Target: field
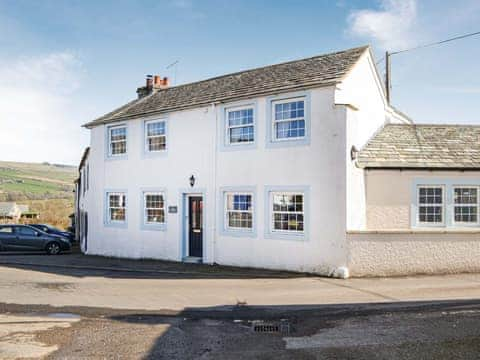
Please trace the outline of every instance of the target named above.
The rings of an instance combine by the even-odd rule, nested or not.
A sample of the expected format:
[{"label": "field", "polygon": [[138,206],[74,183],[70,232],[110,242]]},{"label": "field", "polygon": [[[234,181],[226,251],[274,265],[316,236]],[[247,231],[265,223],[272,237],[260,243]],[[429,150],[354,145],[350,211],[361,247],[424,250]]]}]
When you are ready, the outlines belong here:
[{"label": "field", "polygon": [[69,225],[69,220],[68,216],[74,211],[73,207],[74,203],[74,186],[73,182],[78,175],[76,167],[44,163],[40,164],[34,163],[4,162],[0,160],[0,201],[14,201],[20,204],[29,204],[30,210],[35,211],[40,213],[40,220],[35,220],[64,228]]}]

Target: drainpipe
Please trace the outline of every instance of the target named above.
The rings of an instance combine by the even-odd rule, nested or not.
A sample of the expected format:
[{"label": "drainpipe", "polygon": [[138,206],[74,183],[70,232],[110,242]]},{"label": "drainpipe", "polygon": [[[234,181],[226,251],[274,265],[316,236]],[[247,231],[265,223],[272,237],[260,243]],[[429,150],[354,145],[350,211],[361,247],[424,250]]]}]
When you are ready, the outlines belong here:
[{"label": "drainpipe", "polygon": [[215,259],[217,234],[217,217],[218,207],[217,209],[218,204],[217,193],[218,195],[217,187],[218,151],[219,151],[218,146],[218,114],[216,108],[216,103],[212,103],[211,107],[215,117],[215,132],[214,139],[215,143],[214,150],[215,148],[214,155],[214,165],[213,184],[214,192],[213,196],[214,202],[213,209],[214,209],[213,232],[212,260],[212,263],[215,263]]}]

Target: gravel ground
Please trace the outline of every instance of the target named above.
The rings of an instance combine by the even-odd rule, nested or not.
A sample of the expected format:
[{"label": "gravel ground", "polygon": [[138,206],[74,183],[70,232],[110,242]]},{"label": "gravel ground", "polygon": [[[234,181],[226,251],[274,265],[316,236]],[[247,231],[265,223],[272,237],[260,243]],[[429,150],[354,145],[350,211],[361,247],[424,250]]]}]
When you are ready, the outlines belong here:
[{"label": "gravel ground", "polygon": [[[65,328],[55,328],[36,332],[36,340],[49,346],[57,346],[59,350],[49,355],[48,359],[461,359],[478,359],[480,352],[480,302],[462,302],[382,305],[348,306],[302,310],[288,309],[237,307],[231,309],[187,311],[178,315],[156,312],[139,312],[93,308],[51,308],[47,306],[24,306],[1,304],[0,310],[14,314],[24,314],[26,310],[44,315],[50,312],[74,312],[82,319]],[[262,320],[264,324],[279,325],[281,318],[286,326],[273,333],[260,333],[253,331],[254,320]]]}]

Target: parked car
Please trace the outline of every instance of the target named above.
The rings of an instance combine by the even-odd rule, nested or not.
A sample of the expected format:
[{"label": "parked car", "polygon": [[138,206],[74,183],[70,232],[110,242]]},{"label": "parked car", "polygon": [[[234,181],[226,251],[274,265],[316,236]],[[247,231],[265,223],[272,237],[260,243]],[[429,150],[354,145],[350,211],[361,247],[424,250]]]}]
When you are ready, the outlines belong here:
[{"label": "parked car", "polygon": [[67,231],[63,231],[50,225],[46,224],[31,224],[29,225],[39,230],[48,234],[54,235],[58,235],[68,239],[72,244],[75,240],[75,235],[72,233]]},{"label": "parked car", "polygon": [[0,225],[0,250],[5,251],[44,251],[50,255],[56,255],[64,251],[68,251],[71,249],[71,245],[68,239],[54,234],[48,234],[36,228],[26,225]]}]

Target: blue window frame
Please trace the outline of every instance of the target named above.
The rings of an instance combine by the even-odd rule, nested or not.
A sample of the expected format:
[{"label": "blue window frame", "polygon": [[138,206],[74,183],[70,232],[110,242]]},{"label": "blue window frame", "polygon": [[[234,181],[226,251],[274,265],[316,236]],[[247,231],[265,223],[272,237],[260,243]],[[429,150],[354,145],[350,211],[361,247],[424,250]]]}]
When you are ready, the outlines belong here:
[{"label": "blue window frame", "polygon": [[151,120],[145,122],[145,153],[153,153],[165,151],[167,147],[167,143],[166,124],[165,120]]},{"label": "blue window frame", "polygon": [[267,106],[266,113],[267,117],[266,142],[266,147],[278,147],[310,145],[310,92],[298,92],[282,95],[274,96],[267,98]]},{"label": "blue window frame", "polygon": [[104,220],[104,224],[107,226],[126,227],[127,225],[128,214],[127,201],[127,190],[114,190],[106,190],[105,193]]},{"label": "blue window frame", "polygon": [[254,130],[254,111],[252,107],[247,107],[249,108],[227,110],[227,131],[228,141],[230,145],[245,143],[253,143],[255,139]]},{"label": "blue window frame", "polygon": [[121,125],[119,126],[113,126],[109,128],[109,156],[113,157],[116,156],[121,156],[127,154],[127,130],[126,126]]},{"label": "blue window frame", "polygon": [[308,240],[309,232],[310,207],[309,202],[310,186],[265,186],[265,237],[270,239],[291,240],[299,240],[303,241]]},{"label": "blue window frame", "polygon": [[273,102],[274,110],[274,135],[276,140],[289,139],[296,139],[305,137],[305,101],[303,100],[296,100]]},{"label": "blue window frame", "polygon": [[256,101],[251,101],[250,100],[233,103],[220,107],[222,124],[219,127],[219,140],[219,149],[223,151],[244,150],[256,148],[257,136],[257,105]]},{"label": "blue window frame", "polygon": [[146,189],[141,189],[141,214],[142,220],[141,225],[141,229],[146,230],[166,230],[167,222],[167,207],[166,190],[163,188],[150,188]]},{"label": "blue window frame", "polygon": [[256,237],[256,189],[252,186],[244,186],[242,187],[222,187],[220,190],[219,219],[220,217],[220,232],[224,235],[251,237]]}]

